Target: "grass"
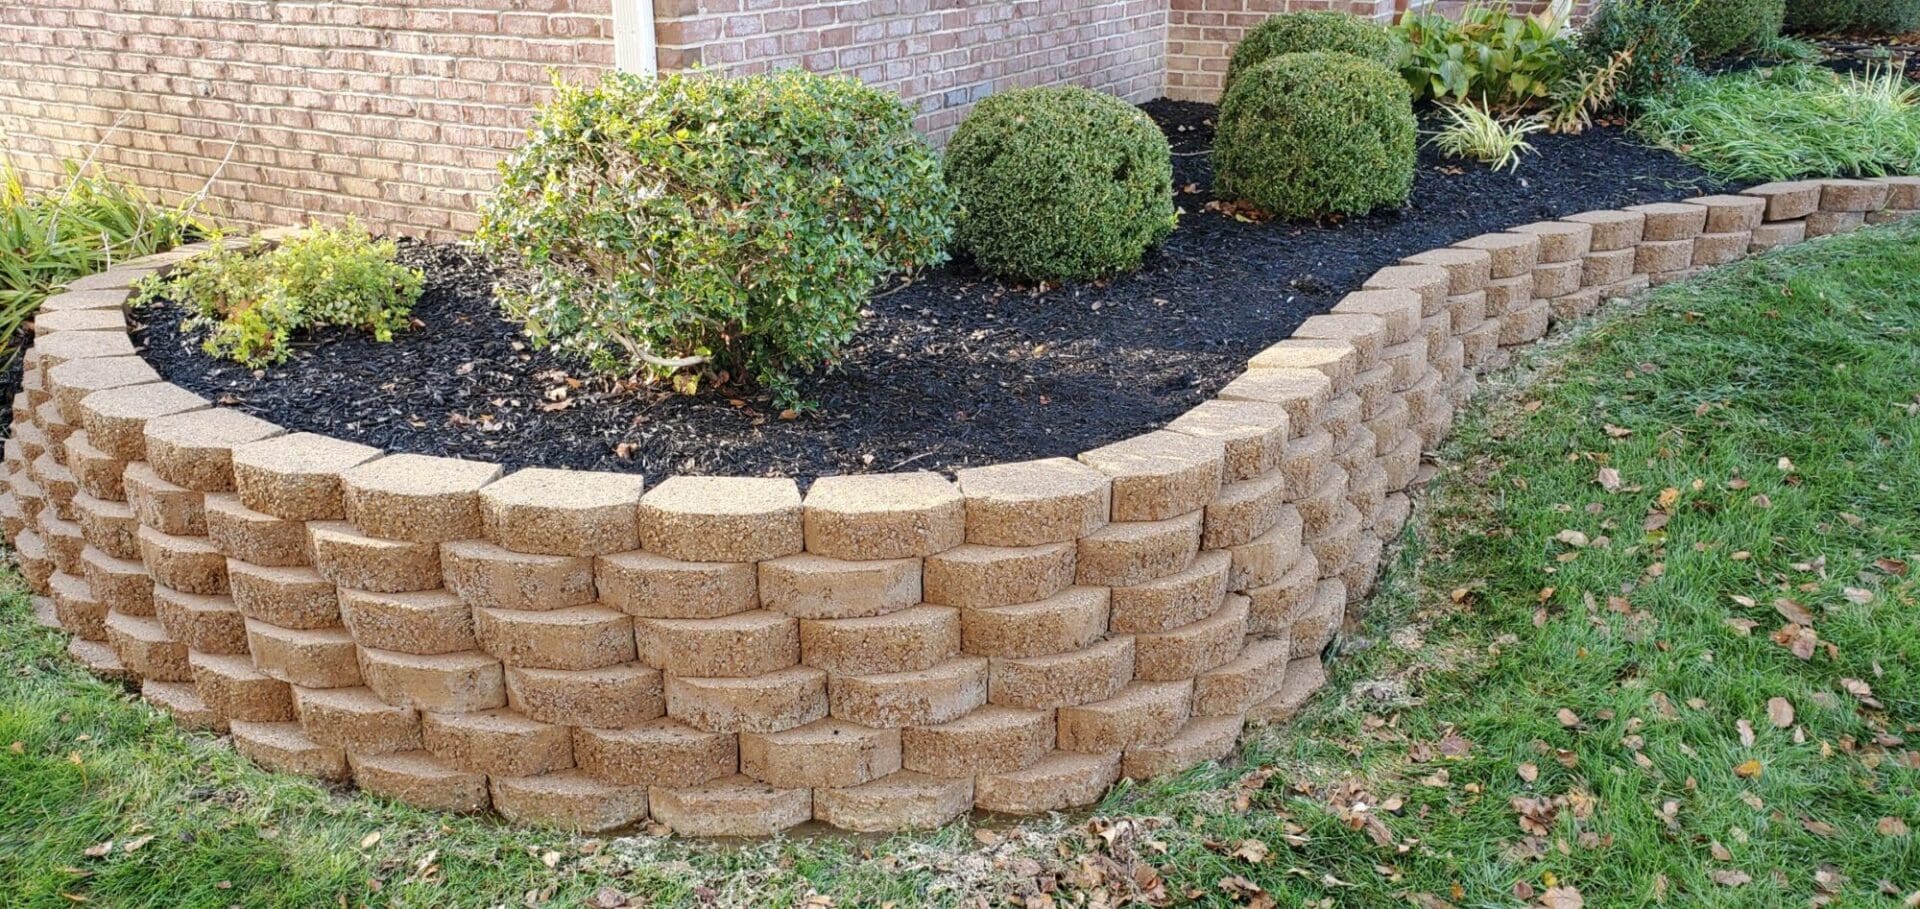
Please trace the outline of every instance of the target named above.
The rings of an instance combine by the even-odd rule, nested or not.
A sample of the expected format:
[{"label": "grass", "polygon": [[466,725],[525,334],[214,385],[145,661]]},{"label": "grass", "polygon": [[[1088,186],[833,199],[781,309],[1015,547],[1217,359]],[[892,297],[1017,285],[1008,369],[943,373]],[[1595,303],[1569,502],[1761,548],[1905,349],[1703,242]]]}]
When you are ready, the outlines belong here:
[{"label": "grass", "polygon": [[122,691],[84,676],[60,656],[57,636],[32,628],[18,592],[0,604],[0,744],[0,800],[0,890],[8,906],[486,906],[503,905],[1114,906],[1129,900],[1226,906],[1574,906],[1699,906],[1914,905],[1920,898],[1920,762],[1920,588],[1920,224],[1824,240],[1665,289],[1551,349],[1541,348],[1464,420],[1358,634],[1345,640],[1333,684],[1294,725],[1250,736],[1238,761],[1113,793],[1094,815],[882,839],[805,836],[738,846],[641,836],[594,840],[431,814],[258,772],[207,735],[182,734]]},{"label": "grass", "polygon": [[1716,76],[1681,87],[1670,96],[1650,99],[1633,127],[1643,135],[1687,157],[1715,175],[1732,180],[1772,181],[1809,177],[1871,177],[1920,173],[1920,111],[1913,86],[1890,68],[1867,77],[1839,75],[1821,67],[1796,64],[1772,69]]}]

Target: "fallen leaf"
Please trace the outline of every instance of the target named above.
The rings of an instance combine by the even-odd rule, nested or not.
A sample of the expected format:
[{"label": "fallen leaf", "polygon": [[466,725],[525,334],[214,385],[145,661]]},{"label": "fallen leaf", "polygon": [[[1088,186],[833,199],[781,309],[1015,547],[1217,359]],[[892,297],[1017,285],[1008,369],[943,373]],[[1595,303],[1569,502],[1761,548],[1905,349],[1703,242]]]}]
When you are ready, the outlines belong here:
[{"label": "fallen leaf", "polygon": [[1862,705],[1872,709],[1880,709],[1883,705],[1874,698],[1872,688],[1870,684],[1862,680],[1854,678],[1843,678],[1839,681],[1842,687],[1860,701]]},{"label": "fallen leaf", "polygon": [[1783,697],[1772,697],[1767,703],[1768,716],[1770,721],[1775,727],[1784,729],[1792,726],[1795,718],[1795,710],[1791,703]]},{"label": "fallen leaf", "polygon": [[1723,886],[1734,887],[1744,886],[1752,881],[1751,876],[1744,871],[1723,869],[1712,872],[1711,877],[1714,882]]},{"label": "fallen leaf", "polygon": [[1558,710],[1556,715],[1559,723],[1565,728],[1573,728],[1581,725],[1581,719],[1576,713],[1566,708],[1562,708]]},{"label": "fallen leaf", "polygon": [[1238,848],[1234,851],[1233,856],[1254,864],[1259,864],[1265,861],[1269,854],[1269,848],[1262,840],[1248,839],[1241,842]]},{"label": "fallen leaf", "polygon": [[1764,771],[1763,765],[1757,759],[1750,759],[1733,768],[1736,776],[1746,779],[1754,779],[1760,777]]},{"label": "fallen leaf", "polygon": [[1569,886],[1550,887],[1546,892],[1541,895],[1539,906],[1543,909],[1582,909],[1584,902],[1583,896],[1577,889]]},{"label": "fallen leaf", "polygon": [[1811,611],[1801,604],[1789,598],[1780,598],[1775,600],[1773,604],[1775,609],[1782,617],[1795,624],[1809,627],[1814,624],[1814,617]]},{"label": "fallen leaf", "polygon": [[382,834],[379,832],[371,832],[364,837],[360,842],[360,848],[364,850],[371,847],[380,841]]},{"label": "fallen leaf", "polygon": [[1865,605],[1873,602],[1874,596],[1872,591],[1864,588],[1848,587],[1844,589],[1844,596],[1850,601],[1859,605]]},{"label": "fallen leaf", "polygon": [[140,849],[152,841],[156,837],[152,834],[148,834],[125,842],[121,849],[125,853],[131,853]]},{"label": "fallen leaf", "polygon": [[1890,837],[1903,837],[1909,834],[1908,825],[1899,817],[1887,816],[1879,819],[1876,825],[1876,830],[1880,835]]},{"label": "fallen leaf", "polygon": [[1537,765],[1530,763],[1521,763],[1516,769],[1517,775],[1524,781],[1530,783],[1534,782],[1538,779],[1539,771]]},{"label": "fallen leaf", "polygon": [[1596,475],[1596,482],[1609,492],[1618,492],[1623,486],[1620,474],[1614,467],[1604,467],[1599,469]]}]

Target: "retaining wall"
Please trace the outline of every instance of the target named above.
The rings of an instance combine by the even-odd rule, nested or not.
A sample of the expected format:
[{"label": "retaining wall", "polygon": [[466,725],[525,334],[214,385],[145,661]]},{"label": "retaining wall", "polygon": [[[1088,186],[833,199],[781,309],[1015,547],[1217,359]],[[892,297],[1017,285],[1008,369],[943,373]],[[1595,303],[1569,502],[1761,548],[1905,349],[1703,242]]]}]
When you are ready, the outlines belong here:
[{"label": "retaining wall", "polygon": [[442,810],[496,810],[515,820],[602,831],[650,818],[686,835],[768,834],[811,819],[858,831],[933,826],[973,808],[1021,815],[1090,804],[1120,777],[1150,778],[1230,754],[1245,725],[1286,720],[1324,683],[1323,651],[1379,572],[1384,545],[1407,521],[1423,452],[1443,438],[1481,371],[1600,303],[1760,251],[1917,213],[1920,178],[1796,183],[1532,224],[1409,257],[1254,358],[1243,376],[1168,427],[1070,458],[934,473],[822,478],[804,494],[791,480],[638,476],[531,469],[505,475],[493,465],[403,454],[279,428],[163,382],[129,340],[124,306],[130,284],[193,253],[181,249],[80,280],[41,307],[5,454],[0,521],[46,621],[72,632],[71,653],[100,674],[128,680],[185,726],[224,732],[254,761]]}]

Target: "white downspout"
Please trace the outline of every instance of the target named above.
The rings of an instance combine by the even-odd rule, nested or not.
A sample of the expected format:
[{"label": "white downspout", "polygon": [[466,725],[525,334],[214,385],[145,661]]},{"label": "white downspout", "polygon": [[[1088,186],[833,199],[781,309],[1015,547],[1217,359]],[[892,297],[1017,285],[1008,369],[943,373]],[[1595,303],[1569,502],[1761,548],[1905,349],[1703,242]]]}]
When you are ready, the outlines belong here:
[{"label": "white downspout", "polygon": [[657,75],[658,67],[653,0],[613,0],[615,63],[618,70],[649,76]]}]

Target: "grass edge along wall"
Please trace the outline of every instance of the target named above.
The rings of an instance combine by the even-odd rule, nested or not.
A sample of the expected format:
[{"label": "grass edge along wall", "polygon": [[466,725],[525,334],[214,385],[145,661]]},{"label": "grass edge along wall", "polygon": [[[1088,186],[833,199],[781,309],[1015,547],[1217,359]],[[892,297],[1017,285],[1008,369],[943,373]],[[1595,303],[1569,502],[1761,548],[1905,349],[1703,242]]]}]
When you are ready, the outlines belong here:
[{"label": "grass edge along wall", "polygon": [[1406,521],[1422,452],[1443,438],[1481,371],[1601,302],[1763,250],[1920,213],[1920,178],[1809,181],[1531,224],[1412,256],[1252,359],[1244,376],[1167,428],[1070,458],[963,470],[954,481],[930,473],[823,478],[803,496],[792,480],[630,476],[529,469],[505,476],[493,465],[401,454],[279,428],[163,383],[132,347],[122,306],[134,281],[195,253],[188,247],[79,280],[42,307],[5,457],[0,520],[45,618],[74,634],[70,652],[99,673],[140,683],[143,695],[189,726],[231,732],[237,749],[272,769],[343,781],[417,805],[597,831],[650,818],[686,835],[766,834],[812,819],[859,831],[933,826],[974,807],[1019,815],[1091,804],[1119,777],[1156,777],[1230,752],[1245,722],[1283,721],[1326,679],[1320,654],[1378,573],[1385,544]]}]

